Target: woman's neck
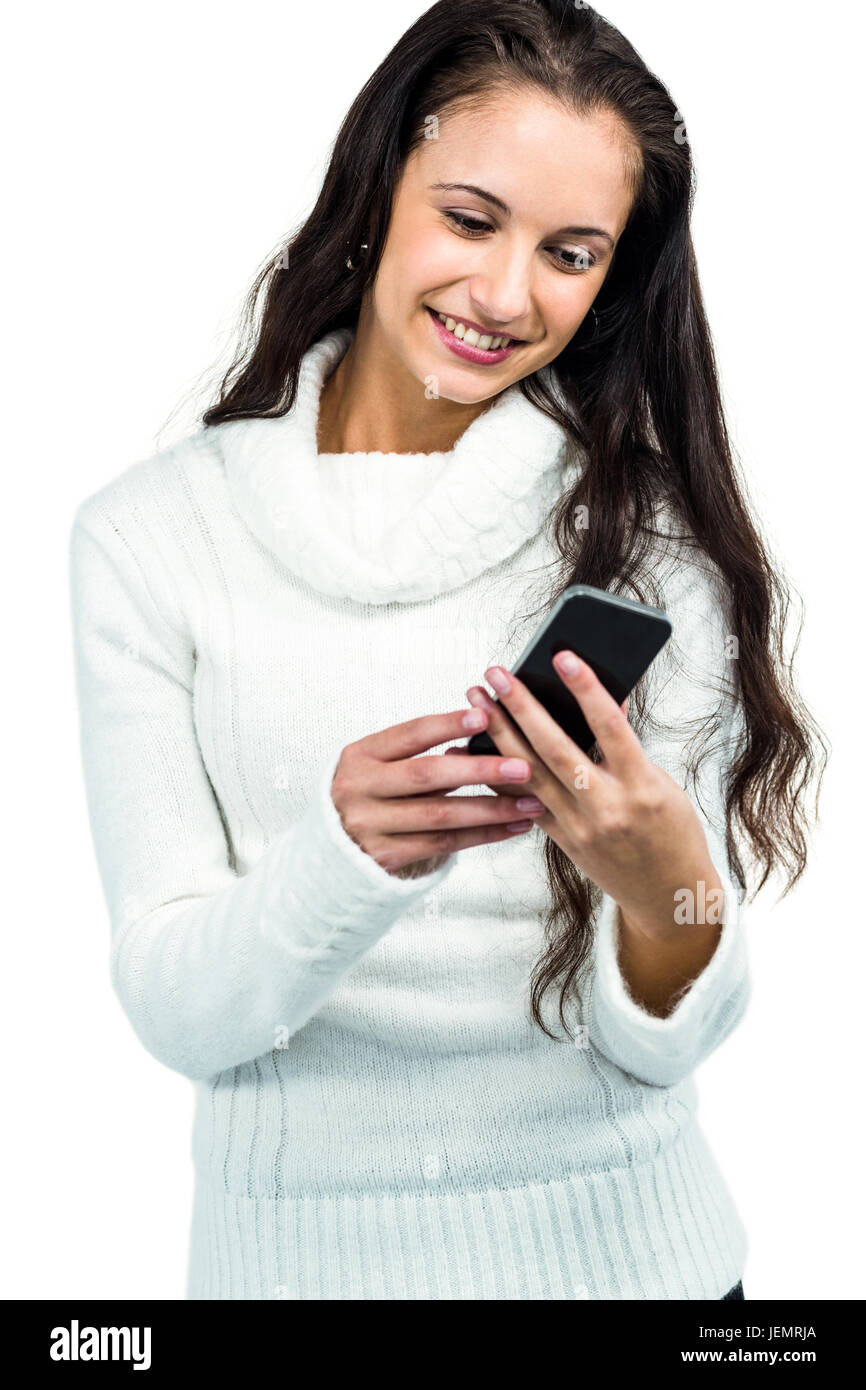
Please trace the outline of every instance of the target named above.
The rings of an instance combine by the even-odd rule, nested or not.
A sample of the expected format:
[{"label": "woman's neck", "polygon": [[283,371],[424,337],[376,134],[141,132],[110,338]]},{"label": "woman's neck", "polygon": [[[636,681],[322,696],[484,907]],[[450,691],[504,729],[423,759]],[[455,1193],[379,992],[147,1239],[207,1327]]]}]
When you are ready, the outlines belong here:
[{"label": "woman's neck", "polygon": [[367,329],[361,321],[347,351],[321,390],[317,427],[317,453],[336,454],[355,452],[410,453],[448,452],[470,424],[492,404],[492,400],[465,404],[427,395],[425,384],[412,376],[403,363],[389,352],[375,331]]}]

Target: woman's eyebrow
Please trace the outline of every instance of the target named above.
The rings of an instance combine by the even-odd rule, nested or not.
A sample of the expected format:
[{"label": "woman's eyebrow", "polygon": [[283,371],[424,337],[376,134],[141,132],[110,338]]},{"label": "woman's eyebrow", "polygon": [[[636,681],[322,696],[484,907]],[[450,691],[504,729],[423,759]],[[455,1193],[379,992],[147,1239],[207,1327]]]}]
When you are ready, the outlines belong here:
[{"label": "woman's eyebrow", "polygon": [[[505,202],[493,193],[471,184],[446,182],[437,182],[430,185],[432,190],[453,191],[466,191],[486,200],[496,207],[506,215],[511,215],[511,210]],[[561,228],[554,235],[598,236],[607,241],[613,248],[614,240],[610,233],[603,229],[585,226],[570,226]]]}]

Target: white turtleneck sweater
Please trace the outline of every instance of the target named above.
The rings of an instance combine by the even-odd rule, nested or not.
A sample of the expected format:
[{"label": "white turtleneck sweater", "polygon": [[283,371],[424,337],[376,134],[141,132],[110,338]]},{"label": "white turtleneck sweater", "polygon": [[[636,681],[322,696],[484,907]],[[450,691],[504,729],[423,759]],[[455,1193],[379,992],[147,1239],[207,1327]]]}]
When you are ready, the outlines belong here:
[{"label": "white turtleneck sweater", "polygon": [[[550,591],[557,557],[546,521],[572,470],[562,431],[511,387],[465,431],[450,454],[317,456],[316,428],[320,387],[352,339],[340,329],[306,353],[295,407],[282,419],[237,421],[201,431],[131,466],[79,505],[71,532],[71,583],[76,671],[88,808],[111,926],[110,974],[135,1032],[157,1060],[195,1080],[194,1163],[197,1172],[187,1296],[211,1299],[719,1299],[744,1273],[745,1230],[697,1122],[694,1070],[740,1020],[749,993],[742,912],[725,857],[720,778],[736,732],[737,706],[731,699],[699,785],[713,857],[727,889],[726,921],[714,957],[666,1019],[647,1014],[631,997],[616,964],[616,906],[606,895],[595,926],[590,986],[568,1016],[577,1044],[549,1039],[528,1017],[530,970],[544,948],[541,920],[548,901],[542,830],[453,854],[438,870],[415,880],[390,876],[347,835],[329,793],[338,754],[349,742],[415,716],[458,708],[490,662],[513,663],[540,618],[524,618]],[[653,706],[677,732],[642,737],[648,756],[682,782],[686,733],[718,704],[728,619],[712,569],[681,556],[666,574],[665,597],[675,634],[649,672]],[[545,997],[545,1018],[557,1036],[557,989]]]}]

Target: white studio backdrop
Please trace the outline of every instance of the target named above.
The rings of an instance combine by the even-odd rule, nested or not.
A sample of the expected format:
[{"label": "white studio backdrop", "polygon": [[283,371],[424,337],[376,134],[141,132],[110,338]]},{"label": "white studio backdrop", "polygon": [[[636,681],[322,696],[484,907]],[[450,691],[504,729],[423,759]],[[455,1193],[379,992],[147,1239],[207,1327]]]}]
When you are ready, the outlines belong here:
[{"label": "white studio backdrop", "polygon": [[[67,585],[67,534],[78,502],[125,467],[184,434],[210,398],[205,387],[228,350],[243,296],[258,268],[313,204],[334,134],[356,91],[423,6],[412,0],[331,0],[327,6],[161,0],[135,5],[52,2],[8,16],[4,106],[10,203],[5,221],[6,366],[4,555],[8,662],[4,681],[7,887],[2,1015],[6,1064],[2,1164],[4,1251],[0,1298],[183,1298],[192,1190],[192,1083],[150,1058],[133,1034],[109,985],[107,916],[91,846],[79,760]],[[859,8],[747,0],[687,7],[672,0],[613,0],[602,12],[624,32],[673,92],[685,119],[700,179],[693,229],[734,442],[772,550],[805,603],[806,623],[796,662],[800,686],[833,746],[808,873],[786,901],[766,892],[752,908],[753,997],[745,1021],[698,1072],[702,1122],[750,1232],[746,1298],[862,1298],[862,1064],[863,916],[859,888],[862,768],[856,653],[862,627],[857,595],[863,501],[860,408],[863,306],[855,196],[860,130],[852,92],[863,35]]]}]

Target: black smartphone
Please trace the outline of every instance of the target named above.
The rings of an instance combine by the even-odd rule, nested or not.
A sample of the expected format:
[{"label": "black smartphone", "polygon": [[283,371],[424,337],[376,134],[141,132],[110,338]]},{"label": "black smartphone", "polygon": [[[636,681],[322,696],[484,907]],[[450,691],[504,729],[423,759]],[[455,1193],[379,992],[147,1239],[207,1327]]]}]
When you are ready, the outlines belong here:
[{"label": "black smartphone", "polygon": [[[586,585],[573,585],[563,593],[512,669],[515,674],[583,752],[589,753],[597,740],[575,700],[551,662],[558,651],[569,648],[587,662],[619,705],[627,697],[672,634],[672,623],[663,610]],[[500,753],[488,732],[474,734],[467,743],[470,754],[496,754]],[[512,718],[503,704],[502,713]]]}]

